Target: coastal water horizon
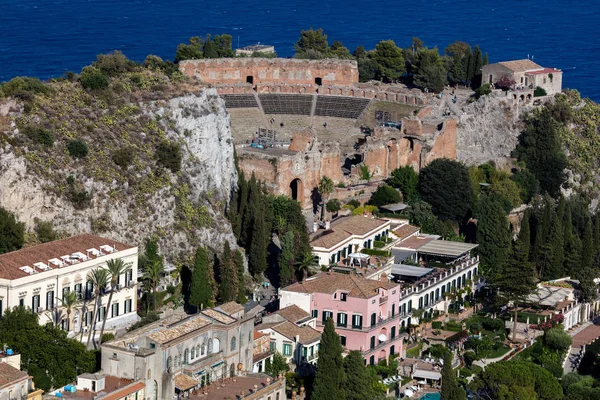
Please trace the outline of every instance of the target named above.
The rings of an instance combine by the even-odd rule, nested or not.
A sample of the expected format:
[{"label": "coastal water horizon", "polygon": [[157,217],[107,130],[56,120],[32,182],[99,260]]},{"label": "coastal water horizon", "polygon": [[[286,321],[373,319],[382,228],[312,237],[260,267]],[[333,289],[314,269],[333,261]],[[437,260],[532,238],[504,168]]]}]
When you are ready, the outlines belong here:
[{"label": "coastal water horizon", "polygon": [[488,53],[490,62],[530,58],[541,66],[563,69],[563,87],[577,89],[584,95],[600,103],[600,44],[589,32],[600,24],[600,11],[593,0],[586,0],[566,5],[560,0],[509,2],[457,0],[398,2],[385,1],[379,5],[355,1],[334,0],[326,2],[293,0],[284,5],[274,0],[240,2],[231,0],[214,3],[186,0],[145,0],[127,1],[105,0],[57,0],[50,2],[39,0],[2,0],[0,22],[6,32],[0,40],[0,82],[19,76],[34,76],[43,79],[62,76],[69,71],[77,72],[94,61],[97,54],[120,50],[131,59],[140,62],[150,53],[166,59],[173,59],[177,45],[194,36],[226,33],[233,36],[233,48],[259,43],[274,45],[279,57],[293,57],[293,47],[302,29],[323,28],[331,44],[335,40],[341,40],[352,52],[359,44],[370,50],[380,40],[393,39],[399,47],[408,47],[413,36],[419,37],[429,47],[437,46],[441,53],[448,44],[458,40],[479,46]]}]

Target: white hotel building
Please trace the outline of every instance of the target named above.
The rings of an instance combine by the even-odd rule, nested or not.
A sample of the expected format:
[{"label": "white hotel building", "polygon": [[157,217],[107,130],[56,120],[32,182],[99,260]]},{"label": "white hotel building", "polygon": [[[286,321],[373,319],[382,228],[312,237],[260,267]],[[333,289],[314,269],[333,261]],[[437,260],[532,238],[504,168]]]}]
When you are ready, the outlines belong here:
[{"label": "white hotel building", "polygon": [[[120,258],[131,268],[127,273],[120,276],[118,282],[118,290],[113,294],[111,305],[107,304],[109,295],[107,288],[96,313],[99,328],[103,319],[107,318],[106,329],[112,329],[128,325],[137,320],[137,304],[136,281],[138,273],[138,248],[90,234],[86,234],[29,247],[0,255],[0,316],[9,309],[19,306],[28,308],[39,314],[40,325],[55,320],[65,330],[72,332],[80,332],[83,318],[83,331],[91,329],[92,309],[97,300],[92,298],[94,289],[87,278],[89,272],[97,268],[105,268],[108,260]],[[63,296],[70,291],[76,291],[83,301],[71,314],[71,322],[67,321],[66,311],[61,310]],[[81,309],[85,302],[86,310]]]}]

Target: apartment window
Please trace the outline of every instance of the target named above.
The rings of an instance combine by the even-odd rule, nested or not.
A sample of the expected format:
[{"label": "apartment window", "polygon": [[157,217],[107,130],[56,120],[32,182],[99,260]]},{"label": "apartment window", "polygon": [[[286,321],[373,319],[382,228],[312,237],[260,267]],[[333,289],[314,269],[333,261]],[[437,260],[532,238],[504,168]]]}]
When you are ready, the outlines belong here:
[{"label": "apartment window", "polygon": [[271,341],[270,344],[270,349],[271,351],[275,351],[276,349],[276,343],[275,341]]},{"label": "apartment window", "polygon": [[345,301],[343,302],[347,301],[347,293],[341,293],[340,296],[340,301]]},{"label": "apartment window", "polygon": [[232,337],[230,345],[230,351],[232,351],[236,350],[236,337]]},{"label": "apartment window", "polygon": [[114,303],[111,307],[111,317],[114,318],[118,316],[119,316],[119,305],[118,303]]},{"label": "apartment window", "polygon": [[36,295],[32,296],[32,310],[35,312],[37,312],[39,307],[40,307],[40,295]]},{"label": "apartment window", "polygon": [[340,327],[346,327],[347,325],[347,314],[345,313],[338,313],[337,318],[337,325]]},{"label": "apartment window", "polygon": [[54,308],[54,291],[48,291],[46,295],[46,307],[47,309],[51,309]]},{"label": "apartment window", "polygon": [[376,313],[372,313],[371,316],[371,327],[375,326],[377,322],[377,317]]},{"label": "apartment window", "polygon": [[90,299],[92,295],[93,291],[93,282],[91,281],[87,281],[86,285],[85,296],[86,299]]},{"label": "apartment window", "polygon": [[124,303],[124,313],[130,313],[132,310],[132,299],[126,299]]},{"label": "apartment window", "polygon": [[99,307],[97,313],[97,322],[100,322],[104,320],[105,319],[106,311],[106,307]]},{"label": "apartment window", "polygon": [[346,337],[344,336],[340,336],[341,345],[344,346],[346,346]]},{"label": "apartment window", "polygon": [[395,346],[393,345],[391,346],[390,347],[390,355],[394,355],[395,353]]},{"label": "apartment window", "polygon": [[19,301],[19,305],[20,307],[24,307],[25,306],[24,303],[24,298],[20,298]]},{"label": "apartment window", "polygon": [[375,336],[371,336],[370,341],[370,349],[374,349],[375,347]]},{"label": "apartment window", "polygon": [[375,357],[376,356],[372,355],[369,360],[369,364],[371,365],[375,365]]},{"label": "apartment window", "polygon": [[393,318],[395,315],[396,308],[394,303],[393,305],[392,303],[392,307],[391,314]]},{"label": "apartment window", "polygon": [[391,339],[394,339],[396,335],[396,328],[394,325],[391,329]]},{"label": "apartment window", "polygon": [[439,300],[440,296],[440,288],[437,288],[435,294],[435,299],[436,301]]},{"label": "apartment window", "polygon": [[322,323],[325,324],[328,318],[332,318],[333,316],[333,312],[331,311],[323,311],[322,316]]},{"label": "apartment window", "polygon": [[292,348],[291,344],[284,344],[283,347],[283,355],[287,356],[291,356],[292,352]]},{"label": "apartment window", "polygon": [[82,284],[80,283],[76,284],[75,284],[74,288],[77,295],[78,299],[81,299],[82,297]]},{"label": "apartment window", "polygon": [[422,309],[423,307],[423,297],[419,297],[418,305],[418,309]]},{"label": "apartment window", "polygon": [[66,296],[70,291],[70,287],[64,287],[62,290],[62,299],[64,300]]},{"label": "apartment window", "polygon": [[353,328],[362,329],[362,315],[355,314],[353,317],[352,326]]},{"label": "apartment window", "polygon": [[314,318],[318,318],[318,310],[316,309],[314,310],[312,310],[312,317]]},{"label": "apartment window", "polygon": [[183,363],[187,365],[188,363],[189,365],[189,349],[185,349],[184,354],[184,359]]},{"label": "apartment window", "polygon": [[424,298],[424,306],[427,307],[429,303],[429,295],[425,295]]}]

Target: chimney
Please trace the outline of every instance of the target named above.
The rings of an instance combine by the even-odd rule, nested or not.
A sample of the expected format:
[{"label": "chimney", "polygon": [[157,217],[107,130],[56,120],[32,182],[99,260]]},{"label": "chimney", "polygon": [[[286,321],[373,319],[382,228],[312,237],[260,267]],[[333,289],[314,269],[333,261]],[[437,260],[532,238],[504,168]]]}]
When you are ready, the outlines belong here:
[{"label": "chimney", "polygon": [[295,338],[295,342],[298,343],[299,343],[299,338],[300,340],[299,335],[296,335]]},{"label": "chimney", "polygon": [[315,221],[313,224],[313,232],[317,232],[318,228],[318,223]]},{"label": "chimney", "polygon": [[330,229],[330,224],[332,223],[328,220],[326,221],[325,222],[325,229],[328,230]]}]

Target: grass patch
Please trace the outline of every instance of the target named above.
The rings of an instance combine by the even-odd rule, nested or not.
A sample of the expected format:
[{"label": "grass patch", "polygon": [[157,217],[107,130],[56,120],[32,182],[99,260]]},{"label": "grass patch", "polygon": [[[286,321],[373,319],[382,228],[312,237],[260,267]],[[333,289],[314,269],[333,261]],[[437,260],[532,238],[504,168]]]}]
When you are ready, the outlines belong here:
[{"label": "grass patch", "polygon": [[423,342],[419,342],[415,347],[408,349],[407,348],[406,355],[409,358],[418,358],[422,349],[423,345]]}]

